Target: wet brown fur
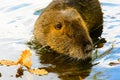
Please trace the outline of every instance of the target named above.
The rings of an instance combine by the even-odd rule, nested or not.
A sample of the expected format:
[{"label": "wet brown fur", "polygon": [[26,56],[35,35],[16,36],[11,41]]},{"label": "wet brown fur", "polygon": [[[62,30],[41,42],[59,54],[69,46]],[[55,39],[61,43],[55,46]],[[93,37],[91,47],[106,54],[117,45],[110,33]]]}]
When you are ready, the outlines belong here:
[{"label": "wet brown fur", "polygon": [[[36,43],[40,44],[44,46],[49,46],[55,51],[62,54],[68,55],[71,57],[81,59],[85,59],[89,57],[91,57],[91,53],[93,48],[93,44],[95,40],[96,39],[101,36],[102,30],[103,19],[103,15],[101,10],[100,3],[97,1],[99,0],[53,0],[48,6],[42,13],[37,20],[35,24],[34,33]],[[58,24],[60,23],[62,24],[62,28],[58,30],[57,28],[56,30],[56,25]]]}]

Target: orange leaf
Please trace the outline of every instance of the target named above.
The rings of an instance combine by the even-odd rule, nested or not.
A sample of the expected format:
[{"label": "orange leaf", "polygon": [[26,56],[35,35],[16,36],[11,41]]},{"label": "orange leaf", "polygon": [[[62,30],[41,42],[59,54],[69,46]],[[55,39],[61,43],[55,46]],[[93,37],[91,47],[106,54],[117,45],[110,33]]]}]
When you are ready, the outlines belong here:
[{"label": "orange leaf", "polygon": [[13,61],[9,60],[1,60],[0,63],[2,65],[10,66],[15,65],[17,65],[17,63]]},{"label": "orange leaf", "polygon": [[102,48],[104,45],[104,43],[99,43],[101,44],[97,44],[96,48]]},{"label": "orange leaf", "polygon": [[16,62],[18,64],[20,64],[28,68],[30,68],[32,64],[32,62],[30,58],[31,54],[32,55],[30,51],[31,50],[26,50],[22,51],[22,53],[20,57]]},{"label": "orange leaf", "polygon": [[49,73],[44,69],[29,69],[28,71],[33,74],[40,75],[44,75]]}]

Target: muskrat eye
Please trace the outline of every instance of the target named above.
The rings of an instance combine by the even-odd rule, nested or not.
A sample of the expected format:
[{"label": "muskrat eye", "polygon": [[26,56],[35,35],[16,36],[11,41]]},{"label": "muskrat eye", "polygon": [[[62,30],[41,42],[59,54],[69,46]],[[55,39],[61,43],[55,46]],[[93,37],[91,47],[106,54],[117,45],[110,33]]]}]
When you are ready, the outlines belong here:
[{"label": "muskrat eye", "polygon": [[62,24],[60,22],[54,27],[58,30],[60,30],[62,28]]}]

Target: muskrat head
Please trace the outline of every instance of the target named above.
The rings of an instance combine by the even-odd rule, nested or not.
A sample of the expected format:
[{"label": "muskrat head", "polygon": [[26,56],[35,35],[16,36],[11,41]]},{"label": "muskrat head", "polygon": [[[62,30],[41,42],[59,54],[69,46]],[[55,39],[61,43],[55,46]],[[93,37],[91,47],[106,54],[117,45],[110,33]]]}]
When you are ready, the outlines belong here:
[{"label": "muskrat head", "polygon": [[50,46],[53,50],[61,54],[69,55],[71,57],[79,59],[85,59],[91,57],[91,54],[93,47],[92,41],[89,35],[89,33],[84,21],[83,20],[79,13],[74,9],[65,9],[67,10],[53,11],[52,10],[45,12],[44,11],[38,19],[35,25],[34,34],[36,42],[41,44],[42,45],[46,45]]}]

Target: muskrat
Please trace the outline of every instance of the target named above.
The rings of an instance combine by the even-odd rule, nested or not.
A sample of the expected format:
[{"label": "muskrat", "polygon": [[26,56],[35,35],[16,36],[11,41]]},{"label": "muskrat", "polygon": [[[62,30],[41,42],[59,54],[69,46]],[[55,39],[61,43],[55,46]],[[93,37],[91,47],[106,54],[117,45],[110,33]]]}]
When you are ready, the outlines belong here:
[{"label": "muskrat", "polygon": [[103,27],[102,25],[103,23],[103,15],[100,4],[98,0],[53,0],[43,11],[37,20],[35,24],[34,31],[35,42],[43,46],[50,46],[50,48],[60,54],[67,55],[70,57],[85,60],[83,59],[90,58],[91,56],[92,51],[93,49],[94,40],[101,36],[102,31]]}]

